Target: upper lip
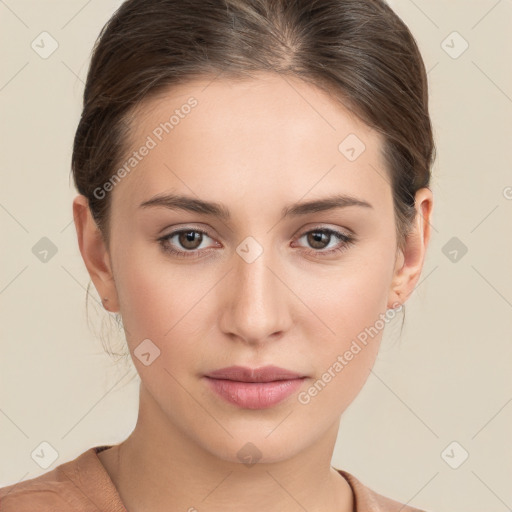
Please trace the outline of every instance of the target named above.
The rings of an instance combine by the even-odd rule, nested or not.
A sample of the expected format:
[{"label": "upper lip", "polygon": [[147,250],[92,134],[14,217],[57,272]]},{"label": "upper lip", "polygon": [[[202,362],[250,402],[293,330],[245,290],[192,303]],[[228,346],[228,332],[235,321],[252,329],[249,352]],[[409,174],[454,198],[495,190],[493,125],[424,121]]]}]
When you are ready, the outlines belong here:
[{"label": "upper lip", "polygon": [[210,378],[221,379],[244,382],[269,382],[274,381],[295,379],[305,377],[305,376],[295,372],[275,366],[268,366],[257,368],[253,368],[238,366],[232,366],[210,372],[205,376]]}]

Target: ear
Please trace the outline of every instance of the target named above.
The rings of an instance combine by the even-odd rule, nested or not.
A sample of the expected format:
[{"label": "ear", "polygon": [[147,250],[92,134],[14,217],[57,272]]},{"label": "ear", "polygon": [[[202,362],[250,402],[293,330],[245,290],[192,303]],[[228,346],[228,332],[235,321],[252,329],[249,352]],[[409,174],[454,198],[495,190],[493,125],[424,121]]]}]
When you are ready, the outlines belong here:
[{"label": "ear", "polygon": [[[105,307],[108,311],[115,312],[119,310],[118,298],[112,271],[110,256],[100,231],[92,215],[89,207],[88,200],[84,195],[78,195],[73,202],[73,214],[80,252],[93,283]],[[105,297],[109,301],[103,301]]]},{"label": "ear", "polygon": [[415,195],[415,200],[416,216],[413,228],[406,239],[405,247],[403,251],[398,251],[393,278],[388,299],[388,308],[396,307],[397,303],[404,304],[414,290],[422,270],[426,252],[430,238],[431,230],[430,222],[433,208],[433,195],[430,189],[426,188],[420,188]]}]

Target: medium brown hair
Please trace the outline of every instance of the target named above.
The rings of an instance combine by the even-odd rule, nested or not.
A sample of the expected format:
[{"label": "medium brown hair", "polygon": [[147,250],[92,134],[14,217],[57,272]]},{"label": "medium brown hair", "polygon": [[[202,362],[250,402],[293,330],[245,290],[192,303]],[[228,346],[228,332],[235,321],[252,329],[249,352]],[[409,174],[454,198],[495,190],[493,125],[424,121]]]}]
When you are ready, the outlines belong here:
[{"label": "medium brown hair", "polygon": [[133,115],[141,103],[175,84],[185,83],[191,79],[222,75],[234,80],[252,77],[251,72],[265,71],[297,77],[320,88],[384,137],[383,151],[393,195],[398,247],[402,249],[415,217],[415,194],[418,189],[429,186],[431,166],[435,157],[435,147],[428,106],[428,87],[425,66],[413,35],[395,12],[382,0],[126,0],[103,27],[94,47],[85,87],[82,115],[75,134],[72,158],[72,170],[76,189],[88,199],[91,212],[108,247],[111,194],[99,199],[93,192],[110,180],[128,151]]}]

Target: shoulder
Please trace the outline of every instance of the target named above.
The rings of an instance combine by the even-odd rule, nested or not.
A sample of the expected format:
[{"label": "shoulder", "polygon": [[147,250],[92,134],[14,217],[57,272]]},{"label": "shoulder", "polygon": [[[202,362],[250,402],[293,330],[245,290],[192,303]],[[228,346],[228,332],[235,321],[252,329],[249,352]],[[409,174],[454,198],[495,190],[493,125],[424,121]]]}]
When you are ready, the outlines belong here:
[{"label": "shoulder", "polygon": [[355,505],[354,512],[427,512],[425,510],[414,508],[380,494],[367,487],[353,475],[343,470],[336,469],[348,482],[352,489],[354,497]]},{"label": "shoulder", "polygon": [[63,490],[54,482],[43,482],[37,477],[19,483],[0,488],[0,509],[3,512],[34,512],[38,510],[42,512],[57,511],[64,510],[71,505],[63,496]]},{"label": "shoulder", "polygon": [[101,494],[101,487],[95,488],[95,483],[101,483],[106,474],[102,468],[96,452],[97,447],[93,447],[84,452],[74,459],[58,466],[54,469],[37,477],[6,486],[0,488],[0,511],[5,512],[61,512],[72,510],[76,512],[97,512],[102,499]]}]

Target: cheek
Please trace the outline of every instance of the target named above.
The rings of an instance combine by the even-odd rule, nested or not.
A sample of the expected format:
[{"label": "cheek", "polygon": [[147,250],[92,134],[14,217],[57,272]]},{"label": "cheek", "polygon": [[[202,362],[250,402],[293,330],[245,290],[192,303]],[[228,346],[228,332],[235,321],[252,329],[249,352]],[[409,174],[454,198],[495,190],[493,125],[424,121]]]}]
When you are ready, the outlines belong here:
[{"label": "cheek", "polygon": [[313,405],[310,411],[313,415],[324,414],[326,410],[331,410],[334,417],[345,410],[356,397],[364,385],[375,362],[386,323],[381,319],[386,317],[385,298],[381,293],[370,294],[362,293],[358,285],[362,283],[356,280],[354,275],[354,282],[348,281],[339,296],[340,300],[335,306],[331,305],[326,322],[336,334],[327,333],[320,338],[310,333],[309,339],[316,341],[310,346],[309,357],[314,365],[315,377],[303,394],[300,403]]},{"label": "cheek", "polygon": [[328,401],[336,404],[337,409],[346,407],[356,396],[364,384],[375,361],[385,327],[393,318],[395,314],[387,312],[387,299],[392,276],[393,258],[386,257],[381,245],[380,252],[369,251],[364,255],[359,252],[357,260],[349,261],[339,268],[339,278],[324,281],[323,294],[318,282],[312,287],[314,279],[303,287],[303,297],[308,297],[308,303],[313,311],[317,312],[322,322],[315,317],[309,316],[306,338],[315,341],[310,347],[312,360],[315,361],[316,378],[321,380],[310,393],[323,396],[318,402]]},{"label": "cheek", "polygon": [[120,303],[120,310],[127,333],[131,350],[145,338],[154,339],[160,349],[184,330],[190,334],[197,326],[197,319],[194,309],[198,308],[208,289],[204,281],[191,278],[191,267],[176,265],[165,261],[165,257],[156,254],[156,250],[138,252],[134,250],[123,254],[123,260],[119,262],[116,274],[116,285]]},{"label": "cheek", "polygon": [[[326,339],[325,346],[337,346],[338,350],[345,343],[367,327],[373,325],[381,313],[385,313],[392,277],[394,258],[392,249],[376,244],[347,255],[336,268],[330,268],[329,272],[304,274],[295,278],[297,285],[298,295],[303,298],[308,308],[318,314],[315,320],[317,331]],[[313,323],[313,316],[308,314],[307,318],[312,318],[309,323]]]}]

